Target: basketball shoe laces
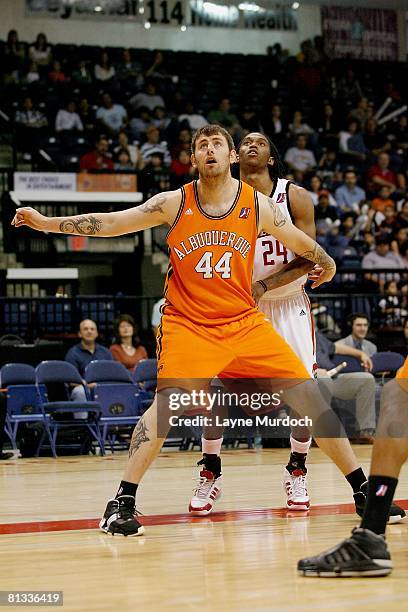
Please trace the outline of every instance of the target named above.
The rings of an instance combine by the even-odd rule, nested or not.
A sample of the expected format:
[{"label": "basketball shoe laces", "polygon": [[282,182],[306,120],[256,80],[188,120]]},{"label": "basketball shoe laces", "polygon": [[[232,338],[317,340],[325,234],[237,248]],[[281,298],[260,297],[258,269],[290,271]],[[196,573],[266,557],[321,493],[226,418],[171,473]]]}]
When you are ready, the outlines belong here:
[{"label": "basketball shoe laces", "polygon": [[306,475],[303,471],[299,469],[300,470],[295,470],[292,474],[292,479],[295,475],[292,486],[290,488],[290,494],[296,497],[302,497],[307,495],[306,482]]},{"label": "basketball shoe laces", "polygon": [[201,477],[193,479],[197,484],[193,491],[193,495],[201,499],[205,499],[208,495],[214,482],[214,478],[210,480],[204,476],[199,476]]}]

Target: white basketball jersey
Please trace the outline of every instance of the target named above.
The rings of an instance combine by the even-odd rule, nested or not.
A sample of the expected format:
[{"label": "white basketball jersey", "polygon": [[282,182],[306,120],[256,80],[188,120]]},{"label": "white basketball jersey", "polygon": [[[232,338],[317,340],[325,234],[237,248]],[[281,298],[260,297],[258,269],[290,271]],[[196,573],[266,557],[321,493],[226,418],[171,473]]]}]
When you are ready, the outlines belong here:
[{"label": "white basketball jersey", "polygon": [[[262,280],[277,272],[285,265],[297,256],[281,244],[274,236],[264,234],[257,238],[253,272],[253,281]],[[270,197],[274,200],[275,206],[279,206],[285,216],[293,221],[290,210],[289,191],[289,186],[291,182],[285,179],[280,178],[275,182],[275,187]],[[307,275],[306,275],[284,286],[266,292],[262,299],[269,298],[278,298],[301,292],[304,285],[307,279]]]}]

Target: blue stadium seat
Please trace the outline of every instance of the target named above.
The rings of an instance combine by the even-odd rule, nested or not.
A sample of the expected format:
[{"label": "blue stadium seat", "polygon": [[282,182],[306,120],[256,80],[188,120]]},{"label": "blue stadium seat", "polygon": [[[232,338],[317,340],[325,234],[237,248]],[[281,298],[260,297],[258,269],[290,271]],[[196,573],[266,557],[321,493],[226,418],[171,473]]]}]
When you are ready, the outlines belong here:
[{"label": "blue stadium seat", "polygon": [[157,359],[145,359],[140,361],[139,361],[133,373],[133,379],[138,386],[140,390],[141,397],[140,400],[143,412],[152,404],[157,386]]}]

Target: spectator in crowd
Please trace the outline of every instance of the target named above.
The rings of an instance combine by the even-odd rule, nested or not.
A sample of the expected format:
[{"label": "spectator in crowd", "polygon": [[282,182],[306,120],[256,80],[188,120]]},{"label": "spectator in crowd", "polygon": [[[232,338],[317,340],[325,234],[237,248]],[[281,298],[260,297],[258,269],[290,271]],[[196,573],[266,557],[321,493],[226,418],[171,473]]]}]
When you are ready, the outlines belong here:
[{"label": "spectator in crowd", "polygon": [[[346,102],[355,102],[359,99],[363,99],[363,93],[359,82],[352,68],[348,67],[345,72],[344,76],[340,80],[338,84],[338,94],[340,99]],[[364,111],[365,101],[363,104],[363,113]],[[364,99],[367,100],[367,105],[368,103],[367,98]]]},{"label": "spectator in crowd", "polygon": [[292,121],[289,125],[289,131],[292,136],[296,136],[301,134],[306,135],[310,135],[314,133],[314,130],[308,124],[303,122],[303,117],[302,112],[298,110],[294,112]]},{"label": "spectator in crowd", "polygon": [[152,330],[155,337],[157,334],[158,327],[160,323],[161,319],[161,308],[162,306],[165,302],[165,298],[160,298],[153,306],[151,317],[151,322]]},{"label": "spectator in crowd", "polygon": [[138,330],[135,321],[131,315],[123,314],[114,322],[114,333],[115,337],[113,343],[109,349],[113,359],[123,364],[128,370],[133,372],[140,360],[148,358],[147,352],[144,346],[143,347],[137,334]]},{"label": "spectator in crowd", "polygon": [[64,109],[60,109],[56,115],[55,126],[55,131],[58,133],[70,131],[71,132],[75,130],[81,132],[84,130],[82,122],[76,110],[76,104],[74,100],[69,100],[66,105]]},{"label": "spectator in crowd", "polygon": [[80,158],[80,168],[81,172],[92,171],[109,171],[114,169],[114,165],[109,153],[109,143],[105,136],[100,136],[96,143],[94,150],[84,155]]},{"label": "spectator in crowd", "polygon": [[159,83],[160,82],[162,86],[166,87],[169,83],[175,79],[177,82],[178,76],[169,74],[166,68],[164,56],[162,52],[158,51],[155,54],[153,62],[146,72],[146,78],[150,78]]},{"label": "spectator in crowd", "polygon": [[372,111],[370,107],[368,97],[361,97],[358,102],[357,107],[352,110],[349,114],[349,118],[352,119],[357,120],[359,124],[363,126],[366,125],[367,120],[372,116]]},{"label": "spectator in crowd", "polygon": [[336,206],[330,205],[330,193],[326,190],[320,190],[318,197],[318,202],[315,208],[315,219],[316,223],[321,220],[329,219],[333,222],[339,218]]},{"label": "spectator in crowd", "polygon": [[127,149],[120,148],[116,154],[116,161],[114,164],[114,170],[119,173],[123,172],[127,173],[128,172],[135,172],[135,167],[131,160],[130,155]]},{"label": "spectator in crowd", "polygon": [[140,141],[144,140],[146,136],[147,130],[152,123],[152,118],[149,109],[146,107],[141,106],[135,115],[131,117],[130,121],[129,126],[130,131],[133,138]]},{"label": "spectator in crowd", "polygon": [[51,47],[48,43],[45,34],[39,33],[37,36],[36,41],[33,45],[29,47],[29,52],[28,54],[31,61],[36,63],[36,65],[45,70],[49,67],[52,61],[52,51]]},{"label": "spectator in crowd", "polygon": [[243,131],[243,135],[252,132],[264,132],[259,119],[251,105],[245,106],[243,111],[239,118],[239,122],[241,126]]},{"label": "spectator in crowd", "polygon": [[105,51],[101,52],[99,61],[95,64],[94,71],[94,75],[95,79],[106,86],[108,84],[113,82],[115,78],[116,74],[115,68],[111,63],[108,53]]},{"label": "spectator in crowd", "polygon": [[368,119],[365,125],[364,136],[363,136],[366,149],[374,155],[378,155],[383,152],[390,150],[391,146],[384,134],[379,132],[377,121],[373,117]]},{"label": "spectator in crowd", "polygon": [[319,133],[319,143],[322,147],[331,148],[337,148],[338,140],[338,122],[335,117],[333,107],[330,103],[326,102],[323,107],[323,112],[319,116],[318,135]]},{"label": "spectator in crowd", "polygon": [[144,90],[136,94],[130,98],[129,103],[133,110],[137,111],[142,107],[146,107],[151,112],[158,106],[162,107],[166,107],[164,100],[161,95],[157,94],[156,86],[152,80],[146,80]]},{"label": "spectator in crowd", "polygon": [[344,175],[344,182],[335,190],[335,199],[338,205],[343,212],[353,211],[358,213],[360,209],[360,203],[366,199],[366,194],[364,190],[357,185],[357,173],[353,170],[347,170]]},{"label": "spectator in crowd", "polygon": [[[317,175],[313,175],[310,179],[310,189],[308,192],[312,201],[315,206],[317,206],[319,200],[319,196],[322,190],[322,182],[321,178]],[[329,204],[332,206],[337,207],[337,203],[334,197],[329,193]]]},{"label": "spectator in crowd", "polygon": [[165,108],[159,106],[154,109],[153,114],[152,124],[156,126],[159,130],[162,137],[166,134],[167,127],[168,128],[171,122],[171,118],[169,117],[167,112]]},{"label": "spectator in crowd", "polygon": [[[316,358],[318,367],[317,372],[319,385],[324,395],[344,400],[355,400],[356,433],[358,442],[371,442],[376,428],[375,396],[376,386],[374,376],[369,372],[372,368],[372,361],[366,352],[342,341],[334,343],[327,339],[322,332],[316,331]],[[364,372],[349,372],[330,377],[327,372],[335,367],[333,360],[334,355],[350,356],[359,359],[366,371]]]},{"label": "spectator in crowd", "polygon": [[43,113],[34,107],[31,97],[26,97],[24,100],[22,109],[17,111],[15,116],[15,120],[17,127],[17,141],[21,149],[27,152],[38,147],[41,139],[48,124],[47,120]]},{"label": "spectator in crowd", "polygon": [[313,151],[306,148],[307,142],[305,135],[298,135],[296,139],[296,145],[288,149],[284,159],[289,168],[294,171],[298,171],[303,175],[313,170],[316,166],[316,160]]},{"label": "spectator in crowd", "polygon": [[16,30],[9,30],[6,43],[4,47],[3,56],[3,68],[5,75],[4,81],[6,85],[14,83],[15,84],[20,82],[25,58],[25,46],[19,42],[18,35]]},{"label": "spectator in crowd", "polygon": [[147,131],[147,140],[142,146],[140,150],[142,156],[146,164],[152,163],[152,156],[158,153],[162,156],[162,160],[167,167],[171,164],[171,156],[166,142],[164,141],[160,142],[160,133],[157,127],[151,124]]},{"label": "spectator in crowd", "polygon": [[377,159],[377,163],[370,167],[368,171],[367,178],[369,182],[368,185],[370,191],[377,194],[381,187],[384,186],[390,187],[391,193],[395,191],[397,183],[396,173],[389,169],[390,161],[390,156],[384,152],[378,155]]},{"label": "spectator in crowd", "polygon": [[382,314],[386,315],[385,322],[387,325],[396,326],[401,325],[403,320],[408,314],[407,310],[402,307],[402,297],[398,287],[398,284],[396,280],[390,280],[385,283],[384,288],[384,296],[379,303],[379,308]]},{"label": "spectator in crowd", "polygon": [[50,82],[54,84],[58,84],[65,83],[70,80],[68,76],[64,73],[62,69],[61,64],[57,59],[52,62],[52,69],[48,74],[48,78]]},{"label": "spectator in crowd", "polygon": [[114,104],[111,95],[108,93],[104,93],[102,97],[102,106],[97,109],[96,118],[102,124],[103,128],[107,130],[109,134],[116,136],[122,128],[126,127],[128,120],[127,112],[123,105],[119,104]]},{"label": "spectator in crowd", "polygon": [[393,127],[389,128],[393,137],[394,141],[393,145],[395,149],[401,149],[403,154],[408,154],[408,119],[407,115],[400,115],[397,124]]},{"label": "spectator in crowd", "polygon": [[118,135],[118,146],[114,148],[114,153],[118,156],[119,151],[124,150],[128,152],[130,159],[132,164],[135,169],[139,170],[143,169],[144,165],[144,161],[142,156],[138,144],[129,144],[129,139],[127,133],[123,130],[121,130]]},{"label": "spectator in crowd", "polygon": [[360,359],[366,370],[372,370],[372,363],[370,358],[377,352],[377,346],[366,338],[369,330],[370,322],[368,316],[363,313],[355,313],[350,316],[349,321],[351,328],[351,334],[337,341],[336,345],[352,347],[361,353]]},{"label": "spectator in crowd", "polygon": [[[391,236],[395,231],[395,224],[396,216],[395,212],[394,203],[392,204],[394,205],[385,207],[382,213],[384,218],[379,224],[379,234],[382,236]],[[391,242],[391,248],[394,252],[398,252],[398,245],[395,250],[393,246],[393,242]]]},{"label": "spectator in crowd", "polygon": [[383,213],[386,208],[391,208],[395,211],[395,205],[394,201],[390,197],[391,191],[390,186],[384,185],[379,188],[377,197],[373,198],[372,203],[372,208],[375,210]]},{"label": "spectator in crowd", "polygon": [[400,228],[407,229],[408,227],[408,199],[407,197],[402,204],[401,209],[398,213],[395,220],[395,228],[396,230]]},{"label": "spectator in crowd", "polygon": [[208,124],[208,122],[204,116],[200,113],[196,111],[192,102],[188,100],[185,105],[185,112],[180,115],[178,119],[182,125],[185,121],[190,129],[190,130],[195,131]]},{"label": "spectator in crowd", "polygon": [[353,119],[348,122],[347,130],[340,131],[339,136],[339,148],[343,155],[343,158],[349,163],[360,164],[366,159],[366,146],[357,121]]},{"label": "spectator in crowd", "polygon": [[121,62],[117,66],[116,72],[120,85],[131,92],[139,91],[142,87],[144,83],[144,79],[142,71],[142,67],[140,63],[133,60],[132,53],[129,49],[123,49]]},{"label": "spectator in crowd", "polygon": [[170,174],[168,166],[163,162],[163,153],[157,150],[151,154],[148,163],[140,175],[142,188],[147,198],[149,198],[156,194],[170,189]]},{"label": "spectator in crowd", "polygon": [[[98,332],[96,323],[88,318],[80,322],[78,334],[80,342],[69,349],[65,357],[65,361],[72,364],[78,371],[83,378],[86,366],[92,361],[99,360],[111,360],[112,356],[110,352],[107,348],[96,342],[98,336]],[[71,396],[71,400],[79,402],[86,401],[85,391],[82,385],[76,385],[72,387]],[[87,412],[75,414],[75,418],[86,418]]]},{"label": "spectator in crowd", "polygon": [[241,129],[238,118],[235,114],[231,112],[231,101],[227,98],[222,98],[219,103],[218,108],[213,110],[209,112],[208,117],[210,123],[214,123],[222,126],[230,133],[233,138],[239,136]]},{"label": "spectator in crowd", "polygon": [[190,155],[191,145],[191,133],[189,129],[185,128],[181,128],[178,133],[177,141],[174,145],[171,150],[171,155],[173,159],[177,159],[180,151],[187,151]]},{"label": "spectator in crowd", "polygon": [[[396,246],[398,250],[397,255],[401,263],[401,268],[404,270],[408,270],[408,231],[400,229],[396,236],[396,240],[392,243],[396,242]],[[398,235],[403,232],[405,233],[404,241],[399,243],[398,240]],[[396,248],[395,250],[394,252],[396,252]]]},{"label": "spectator in crowd", "polygon": [[336,150],[328,149],[321,157],[315,172],[322,180],[325,188],[333,190],[341,183],[343,176],[338,158]]},{"label": "spectator in crowd", "polygon": [[72,80],[74,84],[85,85],[90,85],[92,82],[92,75],[89,69],[86,61],[82,59],[78,63],[78,67],[72,73]]},{"label": "spectator in crowd", "polygon": [[95,130],[96,125],[96,121],[95,114],[89,102],[88,98],[81,98],[79,105],[79,115],[82,123],[86,132],[91,133]]},{"label": "spectator in crowd", "polygon": [[[381,237],[376,240],[375,250],[365,255],[362,261],[362,268],[368,270],[384,269],[395,270],[401,270],[401,262],[398,255],[390,251],[389,239],[386,237]],[[381,289],[385,282],[397,277],[395,274],[379,273],[367,273],[364,278],[378,284]]]},{"label": "spectator in crowd", "polygon": [[31,85],[41,80],[41,76],[36,62],[30,62],[28,68],[28,69],[25,75],[25,81],[27,85]]},{"label": "spectator in crowd", "polygon": [[264,128],[265,132],[271,139],[271,140],[277,144],[281,144],[285,138],[286,130],[286,125],[282,117],[282,113],[281,106],[277,104],[273,104],[269,112],[263,117],[262,124]]},{"label": "spectator in crowd", "polygon": [[173,159],[171,163],[170,170],[172,174],[172,178],[173,188],[178,188],[191,180],[195,174],[195,171],[191,164],[190,156],[188,152],[184,150],[180,150],[177,159]]}]

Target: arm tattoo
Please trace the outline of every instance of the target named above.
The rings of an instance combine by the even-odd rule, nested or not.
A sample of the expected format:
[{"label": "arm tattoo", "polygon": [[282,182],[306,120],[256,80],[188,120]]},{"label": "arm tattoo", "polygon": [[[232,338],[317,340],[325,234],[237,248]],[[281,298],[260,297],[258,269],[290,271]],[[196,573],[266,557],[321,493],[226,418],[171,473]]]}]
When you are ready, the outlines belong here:
[{"label": "arm tattoo", "polygon": [[140,210],[145,213],[153,213],[158,212],[163,213],[163,206],[166,201],[166,196],[163,194],[159,194],[139,207],[139,211]]},{"label": "arm tattoo", "polygon": [[335,264],[334,260],[330,257],[318,243],[315,243],[313,250],[304,252],[300,254],[300,256],[313,262],[320,265],[323,269],[328,270],[335,269]]},{"label": "arm tattoo", "polygon": [[147,435],[148,428],[142,418],[138,423],[134,430],[129,450],[129,457],[132,457],[138,450],[142,444],[142,443],[150,441],[150,439]]},{"label": "arm tattoo", "polygon": [[69,218],[61,222],[59,228],[61,233],[75,233],[83,235],[94,235],[100,232],[103,224],[102,220],[90,215],[89,217],[84,216]]},{"label": "arm tattoo", "polygon": [[268,202],[273,214],[274,218],[274,226],[277,227],[281,227],[286,224],[287,220],[279,205],[275,204],[274,200],[272,198],[268,197],[267,198]]}]

